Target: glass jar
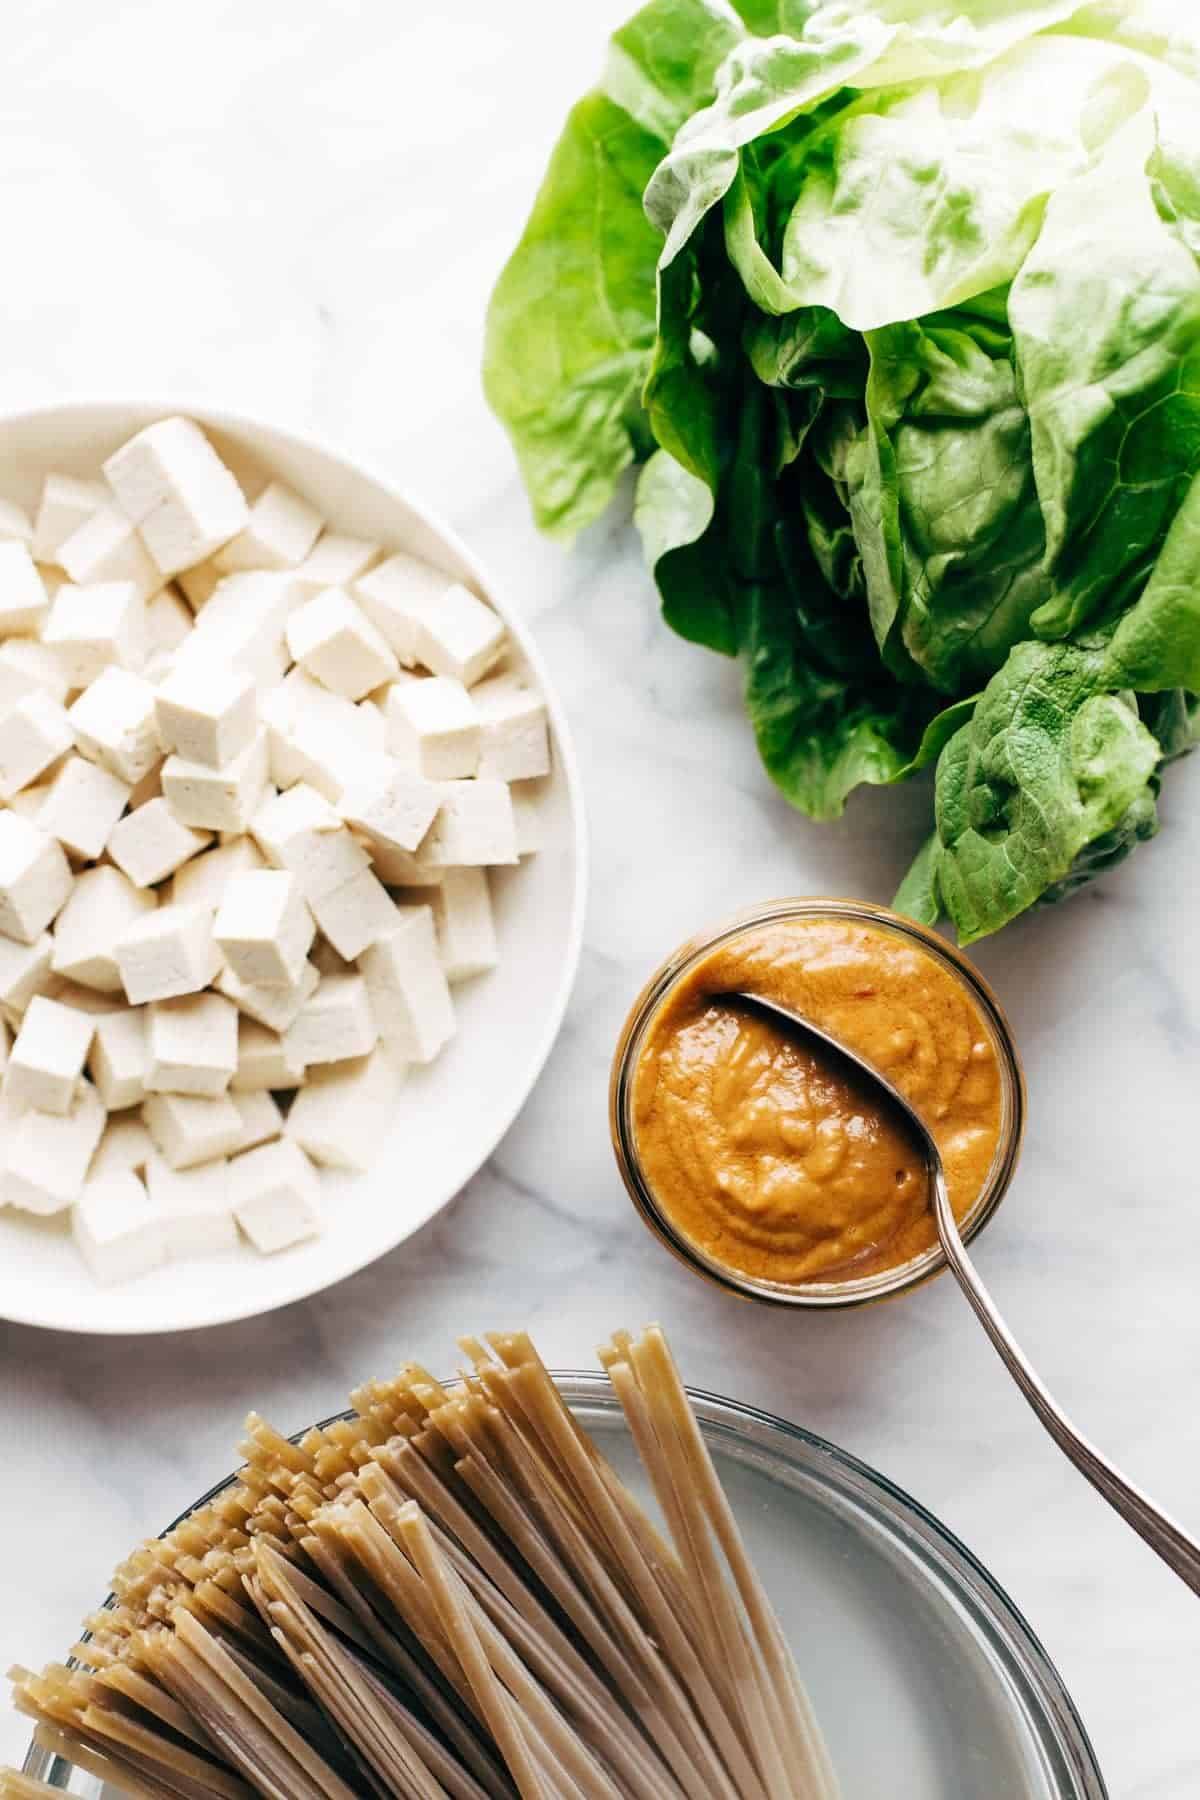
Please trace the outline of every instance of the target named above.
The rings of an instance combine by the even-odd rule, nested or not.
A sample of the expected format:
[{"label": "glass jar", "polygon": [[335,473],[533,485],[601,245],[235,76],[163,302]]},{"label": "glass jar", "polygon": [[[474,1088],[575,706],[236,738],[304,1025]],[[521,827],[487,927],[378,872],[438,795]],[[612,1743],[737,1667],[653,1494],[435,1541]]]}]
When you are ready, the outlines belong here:
[{"label": "glass jar", "polygon": [[964,1240],[969,1242],[993,1215],[1008,1188],[1019,1154],[1025,1114],[1025,1085],[1011,1031],[990,988],[966,958],[936,934],[886,908],[848,899],[793,898],[756,905],[686,942],[654,973],[633,1005],[616,1047],[610,1086],[610,1123],[616,1159],[626,1188],[646,1223],[674,1254],[699,1273],[742,1296],[783,1305],[815,1308],[844,1307],[889,1298],[918,1286],[946,1266],[937,1244],[901,1264],[857,1277],[790,1283],[757,1277],[716,1260],[678,1228],[653,1191],[639,1154],[634,1107],[635,1075],[651,1026],[678,984],[714,949],[758,927],[802,920],[844,920],[863,923],[914,942],[964,986],[972,1001],[993,1049],[1001,1087],[1000,1129],[991,1165],[978,1194],[958,1223]]}]

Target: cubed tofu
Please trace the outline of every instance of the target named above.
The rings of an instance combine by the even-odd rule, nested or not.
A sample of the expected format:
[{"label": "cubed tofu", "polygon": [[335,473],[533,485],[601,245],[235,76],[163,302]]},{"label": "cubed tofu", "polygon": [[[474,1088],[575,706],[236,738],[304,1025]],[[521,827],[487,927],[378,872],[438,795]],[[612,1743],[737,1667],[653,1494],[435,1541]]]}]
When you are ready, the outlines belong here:
[{"label": "cubed tofu", "polygon": [[232,1091],[243,1093],[290,1090],[299,1087],[305,1079],[305,1064],[288,1047],[283,1036],[244,1014],[239,1018],[238,1035],[238,1065],[232,1081]]},{"label": "cubed tofu", "polygon": [[155,1154],[149,1160],[146,1175],[149,1197],[164,1232],[168,1253],[172,1258],[211,1254],[233,1247],[237,1242],[237,1230],[232,1208],[228,1161],[224,1156],[193,1167],[173,1169],[163,1156]]},{"label": "cubed tofu", "polygon": [[67,582],[56,593],[42,632],[42,642],[57,656],[72,689],[88,687],[110,665],[138,672],[145,661],[147,648],[145,603],[134,582],[116,580],[81,587]]},{"label": "cubed tofu", "polygon": [[338,810],[343,820],[362,836],[370,846],[415,852],[428,832],[440,804],[440,793],[431,782],[395,765],[390,759],[383,759],[346,787],[338,804]]},{"label": "cubed tofu", "polygon": [[72,874],[60,843],[37,826],[9,811],[0,811],[0,934],[26,944],[34,944],[60,911],[72,890]]},{"label": "cubed tofu", "polygon": [[454,584],[435,600],[422,599],[414,608],[414,645],[416,661],[436,675],[454,677],[469,688],[482,678],[503,655],[507,642],[505,627],[495,612],[463,585]]},{"label": "cubed tofu", "polygon": [[230,1096],[242,1122],[242,1129],[234,1155],[277,1139],[283,1134],[284,1114],[270,1093],[262,1090],[250,1092],[239,1090],[231,1092]]},{"label": "cubed tofu", "polygon": [[251,819],[250,830],[270,864],[297,876],[301,891],[310,906],[369,868],[369,857],[346,828],[335,808],[313,789],[301,784],[265,804]]},{"label": "cubed tofu", "polygon": [[0,799],[7,800],[34,783],[74,746],[74,734],[67,712],[45,692],[35,691],[22,698],[0,715]]},{"label": "cubed tofu", "polygon": [[242,834],[265,797],[269,775],[266,733],[260,730],[246,747],[221,768],[213,768],[172,754],[162,768],[163,795],[179,821],[194,828]]},{"label": "cubed tofu", "polygon": [[202,562],[227,543],[245,525],[249,511],[240,487],[201,429],[191,420],[176,417],[158,421],[137,434],[104,462],[104,473],[125,515],[135,522],[161,576],[170,576]]},{"label": "cubed tofu", "polygon": [[104,1106],[90,1083],[80,1081],[68,1112],[64,1117],[29,1108],[6,1121],[0,1151],[6,1201],[19,1209],[46,1217],[67,1210],[79,1197],[91,1159],[101,1137],[106,1119]]},{"label": "cubed tofu", "polygon": [[227,966],[221,969],[216,982],[217,990],[233,1001],[241,1013],[277,1032],[283,1032],[293,1023],[304,1003],[317,986],[319,975],[311,963],[306,963],[301,970],[298,981],[289,988],[245,985]]},{"label": "cubed tofu", "polygon": [[116,506],[106,506],[93,513],[59,546],[56,559],[73,584],[82,587],[106,583],[130,583],[144,602],[163,586],[164,576],[158,570],[134,524]]},{"label": "cubed tofu", "polygon": [[178,902],[205,905],[215,913],[224,897],[227,887],[236,875],[265,867],[265,860],[254,841],[248,836],[241,836],[207,851],[184,865],[176,871],[171,883],[171,899]]},{"label": "cubed tofu", "polygon": [[77,1246],[94,1279],[105,1285],[127,1282],[164,1265],[168,1253],[164,1224],[139,1175],[131,1170],[114,1170],[87,1178],[72,1213],[72,1233]]},{"label": "cubed tofu", "polygon": [[478,867],[447,869],[443,883],[432,891],[430,902],[433,914],[439,956],[448,981],[457,983],[494,969],[498,963],[499,957],[486,870]]},{"label": "cubed tofu", "polygon": [[143,1120],[158,1151],[172,1169],[191,1168],[227,1155],[239,1142],[243,1129],[241,1116],[229,1096],[209,1097],[161,1093],[148,1096],[142,1108]]},{"label": "cubed tofu", "polygon": [[239,670],[185,665],[168,675],[157,690],[156,715],[159,735],[165,749],[186,760],[219,770],[225,767],[250,746],[257,732],[258,714],[256,687],[251,677]]},{"label": "cubed tofu", "polygon": [[108,840],[108,852],[114,864],[138,887],[147,888],[157,884],[208,847],[213,841],[211,832],[199,830],[181,823],[166,797],[158,797],[129,813],[113,828]]},{"label": "cubed tofu", "polygon": [[129,800],[130,786],[109,770],[72,751],[59,766],[51,781],[38,814],[40,828],[55,837],[73,857],[93,861],[101,856]]},{"label": "cubed tofu", "polygon": [[33,535],[33,523],[29,515],[15,502],[6,499],[0,501],[0,541],[15,541],[30,546]]},{"label": "cubed tofu", "polygon": [[94,1022],[92,1017],[40,995],[31,998],[10,1056],[3,1084],[3,1096],[11,1104],[61,1116],[68,1114],[77,1091],[92,1038]]},{"label": "cubed tofu", "polygon": [[98,1092],[110,1114],[140,1105],[146,1097],[146,1080],[148,1059],[145,1009],[127,1008],[94,1018],[94,1033],[87,1067]]},{"label": "cubed tofu", "polygon": [[361,955],[360,966],[385,1045],[401,1060],[426,1063],[434,1059],[456,1030],[454,1007],[444,969],[439,957],[432,911],[427,905],[397,907],[393,929]]},{"label": "cubed tofu", "polygon": [[480,750],[477,774],[507,782],[541,777],[549,773],[550,757],[547,712],[542,697],[518,675],[507,673],[490,676],[476,685],[471,694],[480,722]]},{"label": "cubed tofu", "polygon": [[78,527],[111,502],[110,492],[103,481],[50,473],[44,481],[31,546],[33,556],[40,564],[56,563],[59,549]]},{"label": "cubed tofu", "polygon": [[231,1189],[237,1222],[258,1251],[268,1255],[319,1233],[321,1226],[318,1183],[314,1168],[298,1145],[288,1140],[264,1145],[236,1158],[230,1167]]},{"label": "cubed tofu", "polygon": [[354,583],[354,597],[390,647],[400,663],[411,669],[417,662],[417,627],[422,607],[437,604],[454,583],[451,576],[406,553],[399,552],[390,556]]},{"label": "cubed tofu", "polygon": [[308,902],[320,930],[339,954],[348,961],[357,960],[367,948],[393,929],[396,908],[382,883],[370,869],[366,869],[341,886]]},{"label": "cubed tofu", "polygon": [[0,644],[0,709],[8,707],[29,694],[40,691],[61,704],[66,700],[69,689],[67,678],[56,656],[37,640],[21,637],[8,639]]},{"label": "cubed tofu", "polygon": [[323,522],[318,512],[283,482],[276,480],[270,482],[250,507],[246,524],[214,557],[215,564],[224,572],[291,569],[304,560],[313,548],[322,529]]},{"label": "cubed tofu", "polygon": [[254,571],[224,577],[198,616],[189,639],[176,654],[176,666],[194,665],[237,669],[250,675],[262,688],[280,681],[287,670],[288,658],[284,637],[288,617],[300,602],[300,594],[290,573]]},{"label": "cubed tofu", "polygon": [[87,758],[101,763],[131,785],[140,782],[162,763],[163,751],[157,730],[154,687],[139,675],[111,666],[75,700],[68,712],[76,743]]},{"label": "cubed tofu", "polygon": [[392,1121],[397,1095],[405,1077],[404,1066],[381,1048],[361,1060],[317,1067],[310,1073],[307,1084],[295,1096],[284,1126],[285,1138],[291,1140],[322,1166],[360,1171],[369,1168]]},{"label": "cubed tofu", "polygon": [[401,765],[429,780],[447,780],[475,776],[479,761],[481,736],[480,721],[470,694],[461,682],[443,676],[394,685],[388,693],[386,708],[387,750]]},{"label": "cubed tofu", "polygon": [[43,581],[27,546],[18,540],[0,541],[0,637],[21,636],[37,636],[49,611],[49,599]]},{"label": "cubed tofu", "polygon": [[118,868],[101,865],[82,871],[58,917],[54,933],[52,966],[55,974],[104,995],[120,995],[123,991],[116,955],[116,945],[133,926],[157,910],[157,897],[153,892],[139,888]]},{"label": "cubed tofu", "polygon": [[381,553],[378,543],[325,531],[294,572],[306,599],[330,587],[349,587],[375,564]]},{"label": "cubed tofu", "polygon": [[126,931],[113,947],[127,999],[135,1005],[202,991],[211,983],[221,963],[212,935],[212,915],[205,907],[169,904],[145,916]]},{"label": "cubed tofu", "polygon": [[514,818],[510,793],[504,782],[481,778],[471,781],[451,781],[440,785],[440,809],[421,852],[429,862],[444,867],[514,864],[518,861]]},{"label": "cubed tofu", "polygon": [[89,1178],[118,1170],[131,1170],[140,1174],[144,1172],[154,1151],[153,1142],[140,1117],[128,1113],[108,1119],[88,1169]]},{"label": "cubed tofu", "polygon": [[237,1065],[238,1012],[228,998],[206,991],[154,1002],[149,1007],[146,1029],[147,1066],[145,1080],[147,1093],[169,1093],[215,1097],[227,1092]]},{"label": "cubed tofu", "polygon": [[178,590],[173,585],[163,588],[144,606],[147,656],[160,655],[171,656],[189,637],[193,623],[192,611]]},{"label": "cubed tofu", "polygon": [[522,858],[540,852],[543,844],[542,806],[544,782],[526,781],[510,785],[510,797],[513,810],[515,838],[518,856]]},{"label": "cubed tofu", "polygon": [[287,643],[294,660],[326,687],[350,701],[358,701],[397,673],[397,661],[385,640],[344,589],[329,588],[304,603],[290,618],[287,625]]},{"label": "cubed tofu", "polygon": [[199,613],[212,597],[223,577],[223,573],[211,557],[189,569],[178,571],[175,579],[193,615]]},{"label": "cubed tofu", "polygon": [[260,870],[234,876],[215,917],[214,936],[227,964],[243,983],[253,986],[293,987],[299,978],[315,934],[315,926],[296,877],[280,870]]},{"label": "cubed tofu", "polygon": [[323,977],[315,992],[302,1008],[295,1022],[283,1036],[286,1054],[310,1066],[350,1060],[370,1054],[379,1040],[379,1030],[375,1022],[365,981],[358,973]]},{"label": "cubed tofu", "polygon": [[43,932],[35,942],[23,943],[0,935],[0,1006],[13,1015],[22,1014],[33,996],[46,985],[50,977],[54,940],[49,932]]}]

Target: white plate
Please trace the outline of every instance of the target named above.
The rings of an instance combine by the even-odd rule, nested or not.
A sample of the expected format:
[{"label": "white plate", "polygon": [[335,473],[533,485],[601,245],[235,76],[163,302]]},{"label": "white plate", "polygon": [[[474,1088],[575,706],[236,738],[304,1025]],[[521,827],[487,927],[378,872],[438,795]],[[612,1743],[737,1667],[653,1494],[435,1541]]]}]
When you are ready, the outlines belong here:
[{"label": "white plate", "polygon": [[63,1218],[41,1222],[8,1209],[0,1211],[0,1317],[26,1324],[93,1333],[145,1333],[203,1327],[255,1315],[312,1294],[353,1273],[406,1239],[448,1203],[487,1159],[527,1098],[558,1032],[577,966],[581,942],[586,846],[578,779],[566,724],[530,636],[457,536],[377,474],[312,439],[206,406],[96,402],[68,404],[0,419],[0,494],[32,507],[48,470],[95,476],[104,457],[141,426],[169,412],[185,412],[203,425],[237,473],[260,485],[269,473],[287,481],[317,506],[333,528],[418,554],[467,582],[495,607],[549,702],[554,765],[542,798],[543,850],[514,869],[499,871],[493,887],[502,960],[496,972],[455,989],[460,1032],[435,1063],[412,1074],[398,1095],[395,1121],[367,1174],[321,1174],[327,1228],[319,1239],[266,1259],[246,1248],[176,1263],[126,1286],[96,1287],[75,1253]]}]

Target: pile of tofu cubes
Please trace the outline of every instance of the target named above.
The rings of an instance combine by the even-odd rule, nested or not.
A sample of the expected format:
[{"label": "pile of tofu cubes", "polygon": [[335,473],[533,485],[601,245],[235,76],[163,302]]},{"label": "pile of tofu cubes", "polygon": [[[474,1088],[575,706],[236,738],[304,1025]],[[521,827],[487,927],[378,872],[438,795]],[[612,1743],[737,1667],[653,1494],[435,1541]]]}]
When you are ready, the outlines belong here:
[{"label": "pile of tofu cubes", "polygon": [[112,454],[95,480],[50,474],[34,519],[0,501],[0,1205],[39,1215],[70,1213],[74,1240],[96,1279],[109,1283],[244,1239],[269,1254],[321,1231],[320,1167],[362,1168],[385,1131],[408,1066],[435,1059],[456,1029],[452,986],[494,968],[497,954],[487,871],[538,849],[537,790],[550,765],[545,703],[512,661],[502,620],[468,588],[408,555],[330,531],[309,501],[274,479],[251,502],[198,425],[178,416],[151,424]]}]

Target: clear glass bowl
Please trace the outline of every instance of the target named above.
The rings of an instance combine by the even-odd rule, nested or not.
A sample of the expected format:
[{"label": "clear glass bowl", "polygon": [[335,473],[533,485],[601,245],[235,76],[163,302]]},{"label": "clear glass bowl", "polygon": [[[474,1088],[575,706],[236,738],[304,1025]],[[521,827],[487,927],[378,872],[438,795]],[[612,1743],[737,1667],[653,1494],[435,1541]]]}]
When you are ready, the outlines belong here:
[{"label": "clear glass bowl", "polygon": [[638,1149],[633,1105],[636,1071],[646,1037],[658,1011],[678,982],[718,945],[756,927],[796,919],[846,919],[863,922],[916,942],[970,992],[991,1042],[1001,1079],[1001,1127],[996,1151],[986,1182],[959,1226],[968,1243],[992,1217],[1007,1190],[1018,1159],[1024,1126],[1025,1096],[1023,1074],[1011,1031],[993,992],[971,963],[937,934],[888,909],[856,900],[801,896],[751,907],[687,941],[655,971],[634,1003],[616,1046],[610,1086],[610,1128],[618,1167],[629,1194],[645,1223],[675,1255],[699,1274],[744,1297],[781,1305],[811,1308],[847,1307],[894,1297],[923,1283],[946,1267],[944,1256],[936,1245],[903,1264],[866,1276],[821,1282],[783,1283],[757,1278],[715,1260],[677,1228],[646,1178]]},{"label": "clear glass bowl", "polygon": [[[771,1593],[828,1737],[845,1799],[849,1800],[1107,1800],[1107,1790],[1084,1728],[1054,1666],[1013,1604],[971,1554],[917,1503],[856,1459],[797,1427],[726,1399],[692,1393],[698,1415],[755,1562]],[[555,1376],[573,1409],[636,1492],[646,1495],[632,1443],[606,1377],[592,1373]],[[25,1770],[71,1793],[99,1798],[100,1784],[33,1748]]]}]

